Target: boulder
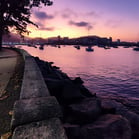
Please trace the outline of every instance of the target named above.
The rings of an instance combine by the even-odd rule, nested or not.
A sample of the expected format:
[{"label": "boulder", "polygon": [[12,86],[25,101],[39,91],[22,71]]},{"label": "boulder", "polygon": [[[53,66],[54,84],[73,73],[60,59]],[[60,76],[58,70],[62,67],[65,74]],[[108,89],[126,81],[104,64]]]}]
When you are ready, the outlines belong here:
[{"label": "boulder", "polygon": [[134,139],[139,139],[139,115],[136,114],[136,113],[129,111],[128,111],[124,113],[123,116],[124,117],[129,121],[133,132],[132,137]]},{"label": "boulder", "polygon": [[35,60],[38,61],[40,60],[39,57],[34,57]]},{"label": "boulder", "polygon": [[53,62],[47,62],[51,65],[55,63]]},{"label": "boulder", "polygon": [[64,87],[65,83],[65,81],[63,80],[54,79],[50,78],[46,78],[45,81],[47,85],[48,89],[50,92],[50,94],[57,97],[61,97],[61,93]]},{"label": "boulder", "polygon": [[60,105],[58,103],[56,99],[57,98],[50,96],[52,97],[44,97],[28,99],[21,99],[15,102],[14,107],[14,112],[12,118],[11,125],[11,129],[13,129],[18,126],[20,125],[27,124],[32,123],[30,122],[35,122],[49,119],[54,117],[61,118],[63,116]]},{"label": "boulder", "polygon": [[84,83],[82,79],[80,77],[76,77],[73,81],[73,83],[77,84],[81,84],[80,85]]},{"label": "boulder", "polygon": [[80,133],[80,126],[78,125],[74,125],[67,123],[63,125],[64,128],[69,139],[79,139]]},{"label": "boulder", "polygon": [[65,76],[60,70],[54,69],[53,70],[53,74],[55,74],[56,75],[58,79],[62,80],[66,77]]},{"label": "boulder", "polygon": [[79,100],[84,98],[86,97],[82,95],[78,86],[74,85],[71,81],[67,81],[64,86],[62,93],[62,99],[63,99],[65,103],[72,103],[77,100]]},{"label": "boulder", "polygon": [[101,117],[96,121],[94,123],[83,126],[81,129],[80,139],[131,139],[132,132],[131,129],[130,125],[127,119],[126,119],[120,115],[114,115],[109,114],[105,115]]},{"label": "boulder", "polygon": [[53,68],[59,70],[60,68],[61,67],[53,66]]},{"label": "boulder", "polygon": [[57,118],[51,118],[51,119],[43,121],[35,122],[25,125],[19,126],[14,130],[13,134],[12,139],[67,139],[67,137],[65,133],[64,128],[62,126],[61,121]]},{"label": "boulder", "polygon": [[81,94],[87,97],[95,97],[97,95],[95,94],[94,94],[87,89],[84,85],[80,85],[79,87],[80,87]]},{"label": "boulder", "polygon": [[99,99],[95,98],[86,98],[74,104],[69,105],[70,112],[70,116],[73,117],[74,121],[75,122],[81,124],[83,124],[91,122],[97,119],[98,117],[99,115],[100,117],[101,111],[101,103]]},{"label": "boulder", "polygon": [[49,78],[48,78],[46,79],[45,80],[45,81],[48,87],[48,91],[49,90],[51,95],[55,96],[58,100],[60,104],[63,103],[71,103],[75,100],[84,98],[84,97],[81,93],[79,87],[78,87],[71,82],[70,80],[66,79],[61,80]]},{"label": "boulder", "polygon": [[102,113],[105,114],[115,114],[116,113],[116,109],[117,107],[118,106],[114,105],[115,104],[110,102],[112,101],[106,99],[105,101],[104,98],[101,102],[102,109]]},{"label": "boulder", "polygon": [[112,108],[116,110],[116,112],[115,110],[116,114],[119,114],[126,118],[129,122],[131,126],[133,132],[132,134],[132,138],[134,139],[138,139],[139,137],[139,131],[138,133],[139,129],[139,115],[133,112],[132,112],[125,107],[122,103],[118,102],[115,100],[105,99],[101,99],[101,103],[103,110],[104,108],[107,109],[112,109]]}]

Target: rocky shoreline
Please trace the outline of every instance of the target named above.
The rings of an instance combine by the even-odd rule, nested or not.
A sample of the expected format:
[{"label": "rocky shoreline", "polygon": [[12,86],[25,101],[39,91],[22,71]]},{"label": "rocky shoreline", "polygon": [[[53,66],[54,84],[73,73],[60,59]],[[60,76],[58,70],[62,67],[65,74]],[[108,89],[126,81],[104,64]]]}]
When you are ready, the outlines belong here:
[{"label": "rocky shoreline", "polygon": [[138,139],[139,137],[139,115],[131,111],[121,103],[107,98],[100,98],[94,94],[89,91],[83,84],[83,80],[79,77],[73,78],[75,79],[70,79],[66,74],[61,71],[59,67],[53,66],[53,62],[46,62],[41,60],[37,57],[35,57],[35,59],[38,65],[39,66],[43,76],[51,95],[56,97],[61,107],[63,113],[63,117],[61,120],[65,129],[66,132],[69,139],[125,139]]}]

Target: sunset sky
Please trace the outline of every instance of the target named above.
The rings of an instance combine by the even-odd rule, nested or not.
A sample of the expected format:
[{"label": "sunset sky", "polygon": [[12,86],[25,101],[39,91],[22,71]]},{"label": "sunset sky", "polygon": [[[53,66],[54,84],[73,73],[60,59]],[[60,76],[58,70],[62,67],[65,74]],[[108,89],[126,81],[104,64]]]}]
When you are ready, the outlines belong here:
[{"label": "sunset sky", "polygon": [[120,39],[123,41],[139,41],[139,0],[53,0],[54,4],[52,6],[48,7],[36,8],[32,10],[32,15],[31,19],[40,26],[37,28],[31,26],[28,27],[31,32],[33,32],[28,36],[33,37],[41,37],[45,38],[49,37],[58,36],[58,35],[73,38],[71,37],[76,37],[88,35],[97,35],[101,37],[113,37],[113,40]]}]

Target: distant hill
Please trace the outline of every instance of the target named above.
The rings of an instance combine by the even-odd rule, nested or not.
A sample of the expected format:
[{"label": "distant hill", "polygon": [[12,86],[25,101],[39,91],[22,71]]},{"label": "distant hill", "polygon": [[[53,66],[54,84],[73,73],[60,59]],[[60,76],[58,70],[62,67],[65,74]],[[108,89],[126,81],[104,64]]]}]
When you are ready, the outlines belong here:
[{"label": "distant hill", "polygon": [[3,36],[3,42],[18,42],[22,39],[21,38],[19,35],[12,33],[8,34]]},{"label": "distant hill", "polygon": [[24,40],[28,40],[30,42],[38,41],[45,42],[46,40],[47,39],[39,38],[33,38],[25,37],[23,40],[23,37],[22,39],[20,35],[13,33],[9,33],[11,34],[4,35],[3,38],[3,42],[19,42]]}]

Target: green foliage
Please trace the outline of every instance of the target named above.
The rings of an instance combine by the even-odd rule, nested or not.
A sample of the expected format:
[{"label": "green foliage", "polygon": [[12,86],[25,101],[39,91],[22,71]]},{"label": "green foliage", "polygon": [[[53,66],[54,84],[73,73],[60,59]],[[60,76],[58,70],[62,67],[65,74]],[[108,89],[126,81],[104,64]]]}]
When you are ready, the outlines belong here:
[{"label": "green foliage", "polygon": [[0,35],[4,34],[5,33],[10,33],[8,32],[12,29],[11,28],[17,31],[21,36],[25,34],[23,33],[29,33],[28,29],[27,31],[27,26],[28,24],[32,24],[36,26],[38,26],[30,20],[31,10],[31,8],[35,7],[39,7],[42,4],[46,5],[44,6],[49,6],[53,4],[52,1],[48,0],[0,0]]}]

